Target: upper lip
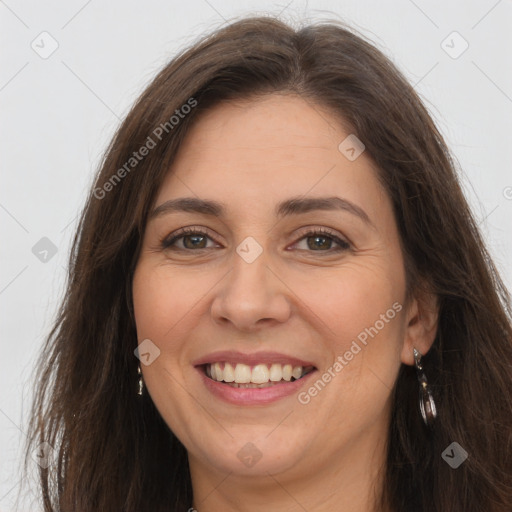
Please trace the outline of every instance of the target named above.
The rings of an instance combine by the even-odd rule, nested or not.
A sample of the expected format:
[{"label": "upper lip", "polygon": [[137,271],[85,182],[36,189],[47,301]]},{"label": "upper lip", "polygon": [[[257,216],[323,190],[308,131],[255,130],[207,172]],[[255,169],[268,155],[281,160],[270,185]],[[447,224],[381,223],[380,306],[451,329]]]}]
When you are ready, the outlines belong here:
[{"label": "upper lip", "polygon": [[277,364],[290,364],[293,366],[303,366],[301,367],[315,366],[313,363],[291,356],[281,353],[266,351],[251,353],[245,353],[238,351],[227,350],[229,351],[217,351],[204,356],[192,362],[193,366],[197,366],[219,362],[232,362],[245,364],[251,366],[264,363]]}]

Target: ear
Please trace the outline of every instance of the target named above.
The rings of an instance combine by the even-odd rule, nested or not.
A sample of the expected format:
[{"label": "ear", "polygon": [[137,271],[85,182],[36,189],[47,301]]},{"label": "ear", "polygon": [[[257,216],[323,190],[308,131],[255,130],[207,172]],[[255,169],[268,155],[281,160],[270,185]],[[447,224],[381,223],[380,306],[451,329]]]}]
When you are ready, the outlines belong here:
[{"label": "ear", "polygon": [[439,308],[438,299],[435,294],[425,291],[421,291],[411,300],[409,305],[406,309],[405,316],[405,331],[401,357],[403,363],[409,365],[414,365],[414,361],[413,348],[416,348],[423,356],[429,351],[434,341],[437,332],[438,324]]}]

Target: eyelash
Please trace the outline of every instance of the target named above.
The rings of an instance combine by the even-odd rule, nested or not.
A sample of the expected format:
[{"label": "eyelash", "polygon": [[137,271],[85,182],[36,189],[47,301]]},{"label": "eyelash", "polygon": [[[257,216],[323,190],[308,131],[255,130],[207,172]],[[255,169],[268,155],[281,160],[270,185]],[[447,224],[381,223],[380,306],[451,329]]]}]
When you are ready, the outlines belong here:
[{"label": "eyelash", "polygon": [[[173,244],[178,240],[190,235],[197,235],[204,236],[213,240],[205,230],[200,228],[182,228],[171,235],[166,237],[160,241],[161,248],[185,252],[200,251],[205,250],[210,248],[190,249],[173,247]],[[342,239],[332,232],[324,228],[319,228],[315,229],[311,229],[301,234],[300,238],[295,243],[307,238],[320,235],[320,236],[332,239],[339,247],[334,249],[322,250],[315,251],[311,250],[306,250],[307,252],[334,253],[348,250],[351,248],[351,244],[345,240]]]}]

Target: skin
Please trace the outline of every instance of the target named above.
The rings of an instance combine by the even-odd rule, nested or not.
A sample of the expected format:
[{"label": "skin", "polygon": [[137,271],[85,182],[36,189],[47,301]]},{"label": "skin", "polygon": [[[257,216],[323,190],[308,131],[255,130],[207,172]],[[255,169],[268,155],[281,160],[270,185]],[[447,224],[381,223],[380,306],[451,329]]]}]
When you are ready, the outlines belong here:
[{"label": "skin", "polygon": [[[155,206],[182,196],[216,200],[226,204],[226,214],[220,218],[185,212],[165,214],[148,221],[133,283],[134,306],[139,343],[148,337],[162,351],[152,364],[142,367],[145,386],[161,415],[188,450],[195,508],[201,512],[278,510],[285,511],[371,511],[372,497],[381,487],[392,389],[401,363],[413,365],[412,346],[425,355],[433,341],[438,321],[434,299],[418,296],[406,304],[405,272],[397,228],[389,198],[378,181],[374,165],[365,152],[354,161],[349,161],[337,147],[350,134],[332,114],[296,96],[272,94],[256,100],[223,104],[208,111],[190,131],[156,198]],[[216,350],[276,351],[315,363],[320,377],[366,328],[374,325],[397,302],[403,307],[355,356],[308,404],[301,404],[295,394],[268,405],[236,406],[222,402],[207,391],[191,362]],[[282,200],[303,196],[311,197],[340,196],[367,212],[371,225],[347,211],[315,211],[276,219],[273,207]],[[180,250],[162,249],[160,241],[184,226],[201,227],[209,232],[199,251],[183,238],[174,243]],[[321,249],[314,249],[315,235],[304,238],[304,227],[327,228],[351,244],[349,249],[333,253],[338,244],[330,239],[320,241]],[[250,235],[264,250],[256,260],[248,264],[235,250]],[[236,455],[247,442],[252,442],[263,456],[254,466],[246,467]]]}]

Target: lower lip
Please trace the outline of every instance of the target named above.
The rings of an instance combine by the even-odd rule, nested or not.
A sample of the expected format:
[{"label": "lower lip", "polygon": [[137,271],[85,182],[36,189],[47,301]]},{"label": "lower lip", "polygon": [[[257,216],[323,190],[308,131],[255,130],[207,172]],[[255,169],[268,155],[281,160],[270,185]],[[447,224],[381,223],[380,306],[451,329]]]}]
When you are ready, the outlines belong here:
[{"label": "lower lip", "polygon": [[298,392],[300,388],[304,386],[316,372],[315,369],[300,379],[290,382],[279,383],[265,388],[236,388],[214,380],[206,376],[202,368],[196,368],[200,374],[206,387],[212,394],[229,403],[239,405],[258,405],[271,403]]}]

